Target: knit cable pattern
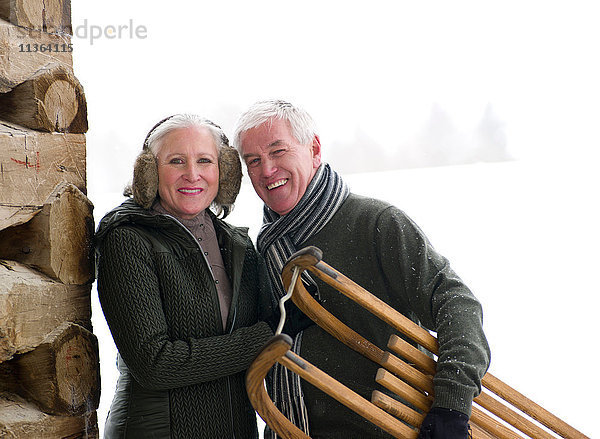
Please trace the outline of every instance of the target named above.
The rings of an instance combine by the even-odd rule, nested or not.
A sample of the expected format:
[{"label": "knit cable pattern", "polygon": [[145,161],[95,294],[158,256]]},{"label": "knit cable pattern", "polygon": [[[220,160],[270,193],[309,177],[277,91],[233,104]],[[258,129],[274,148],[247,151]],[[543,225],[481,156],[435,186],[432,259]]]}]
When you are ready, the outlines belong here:
[{"label": "knit cable pattern", "polygon": [[[168,239],[154,230],[151,236],[142,228],[128,225],[117,227],[107,233],[101,243],[98,271],[98,290],[101,304],[116,345],[135,380],[142,386],[151,389],[168,391],[169,397],[172,438],[207,438],[224,437],[253,438],[256,433],[255,414],[247,398],[244,380],[245,370],[271,334],[266,323],[257,323],[258,292],[257,256],[249,240],[244,244],[243,267],[236,267],[227,259],[228,270],[241,270],[240,288],[235,294],[235,326],[225,334],[223,332],[215,286],[199,249],[191,251],[177,247],[177,251],[169,251]],[[168,245],[154,245],[153,240],[164,240]]]}]

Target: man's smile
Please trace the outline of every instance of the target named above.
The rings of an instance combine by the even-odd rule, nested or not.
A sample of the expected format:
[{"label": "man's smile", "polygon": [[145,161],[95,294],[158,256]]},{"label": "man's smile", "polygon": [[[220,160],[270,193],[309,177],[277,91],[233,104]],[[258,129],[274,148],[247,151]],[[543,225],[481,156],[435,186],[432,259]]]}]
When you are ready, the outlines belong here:
[{"label": "man's smile", "polygon": [[274,189],[283,185],[287,183],[288,181],[288,179],[282,179],[275,182],[268,185],[267,184],[267,189],[270,190]]}]

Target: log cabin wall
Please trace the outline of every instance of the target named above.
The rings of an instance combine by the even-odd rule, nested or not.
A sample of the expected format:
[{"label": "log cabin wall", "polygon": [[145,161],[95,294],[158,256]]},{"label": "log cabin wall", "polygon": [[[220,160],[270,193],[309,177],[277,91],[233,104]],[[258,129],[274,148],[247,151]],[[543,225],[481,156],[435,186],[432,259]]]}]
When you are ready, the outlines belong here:
[{"label": "log cabin wall", "polygon": [[100,394],[98,342],[92,331],[90,294],[93,275],[91,244],[94,227],[92,205],[86,196],[86,150],[87,112],[84,91],[74,74],[72,60],[70,0],[0,0],[0,437],[19,438],[98,438],[96,413]]}]

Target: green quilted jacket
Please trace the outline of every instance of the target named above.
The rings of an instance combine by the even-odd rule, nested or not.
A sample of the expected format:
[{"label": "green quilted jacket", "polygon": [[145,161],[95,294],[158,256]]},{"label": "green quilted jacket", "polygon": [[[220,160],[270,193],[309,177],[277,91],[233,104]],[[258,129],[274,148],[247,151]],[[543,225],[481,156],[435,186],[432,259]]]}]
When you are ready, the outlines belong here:
[{"label": "green quilted jacket", "polygon": [[260,294],[270,294],[262,273],[263,265],[244,229],[232,227],[212,215],[225,266],[232,285],[233,296],[226,329],[222,325],[216,288],[205,256],[191,233],[173,217],[166,215],[154,215],[128,200],[104,217],[99,224],[96,236],[98,292],[103,311],[119,352],[118,364],[120,375],[117,388],[105,427],[105,438],[235,438],[242,439],[258,437],[255,413],[247,397],[244,380],[245,372],[252,360],[272,334],[268,324],[259,321]]}]

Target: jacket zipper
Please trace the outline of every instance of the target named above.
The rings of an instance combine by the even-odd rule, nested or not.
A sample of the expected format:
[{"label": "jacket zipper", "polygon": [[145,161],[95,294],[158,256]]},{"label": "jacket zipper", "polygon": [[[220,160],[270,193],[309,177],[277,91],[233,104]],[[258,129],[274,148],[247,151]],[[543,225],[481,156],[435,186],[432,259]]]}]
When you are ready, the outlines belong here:
[{"label": "jacket zipper", "polygon": [[232,439],[236,439],[234,424],[233,409],[233,405],[231,395],[231,391],[230,376],[227,376],[227,384],[229,400],[229,405],[230,423],[231,429]]},{"label": "jacket zipper", "polygon": [[[229,402],[230,422],[231,424],[232,438],[235,439],[234,417],[233,412],[233,404],[231,392],[230,376],[227,376],[227,382]],[[230,330],[229,329],[229,334],[233,333],[233,328],[234,328],[237,315],[237,307],[233,309],[234,314],[232,318]]]},{"label": "jacket zipper", "polygon": [[[163,215],[172,219],[184,229],[187,234],[191,236],[193,240],[199,248],[201,253],[210,272],[213,280],[215,277],[209,262],[200,244],[191,232],[176,218],[172,216],[167,214],[163,214]],[[234,417],[233,414],[233,404],[232,400],[231,391],[230,377],[227,375],[227,390],[229,403],[230,425],[231,425],[232,439],[235,439]],[[235,321],[237,316],[237,307],[238,306],[234,305],[232,310],[234,314],[232,318],[231,326],[229,330],[229,334],[231,334],[235,325]],[[219,310],[219,321],[221,318]],[[218,297],[217,302],[218,304]]]},{"label": "jacket zipper", "polygon": [[[176,218],[168,214],[161,214],[169,218],[170,218],[180,225],[183,230],[190,236],[197,246],[207,266],[213,280],[214,282],[215,278],[214,273],[206,255],[205,254],[200,244],[193,234]],[[217,316],[219,321],[221,321],[220,309],[220,305],[217,296],[217,306],[218,304],[217,311],[218,315]],[[215,285],[215,292],[218,297],[218,292]],[[233,306],[236,308],[236,305]]]}]

